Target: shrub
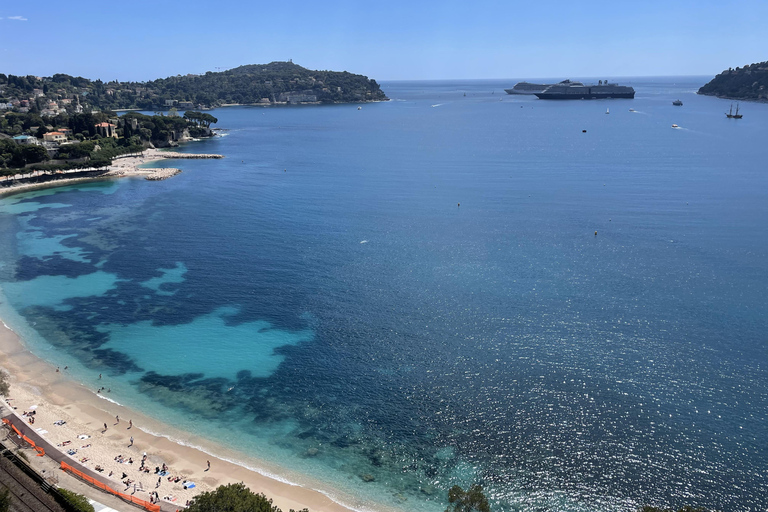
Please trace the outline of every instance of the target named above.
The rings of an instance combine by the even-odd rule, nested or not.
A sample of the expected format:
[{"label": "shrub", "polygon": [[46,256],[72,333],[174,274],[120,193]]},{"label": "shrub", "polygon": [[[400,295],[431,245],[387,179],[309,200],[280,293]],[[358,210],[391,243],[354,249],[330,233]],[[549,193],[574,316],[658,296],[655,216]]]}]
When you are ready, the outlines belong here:
[{"label": "shrub", "polygon": [[64,501],[62,505],[66,505],[79,512],[95,512],[94,506],[90,504],[86,497],[77,493],[59,487],[58,493]]}]

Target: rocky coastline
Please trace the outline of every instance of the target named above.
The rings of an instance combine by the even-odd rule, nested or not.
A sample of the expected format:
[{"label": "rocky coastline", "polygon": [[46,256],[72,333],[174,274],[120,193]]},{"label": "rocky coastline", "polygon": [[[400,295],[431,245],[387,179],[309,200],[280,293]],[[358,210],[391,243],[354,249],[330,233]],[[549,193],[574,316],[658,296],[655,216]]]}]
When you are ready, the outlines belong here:
[{"label": "rocky coastline", "polygon": [[130,177],[141,177],[150,181],[161,181],[172,177],[182,172],[179,168],[149,168],[140,166],[166,159],[220,159],[225,157],[219,154],[205,154],[172,152],[155,149],[148,149],[140,154],[123,156],[114,159],[108,167],[50,171],[33,171],[0,177],[0,195],[9,194],[32,189],[60,186],[88,180]]}]

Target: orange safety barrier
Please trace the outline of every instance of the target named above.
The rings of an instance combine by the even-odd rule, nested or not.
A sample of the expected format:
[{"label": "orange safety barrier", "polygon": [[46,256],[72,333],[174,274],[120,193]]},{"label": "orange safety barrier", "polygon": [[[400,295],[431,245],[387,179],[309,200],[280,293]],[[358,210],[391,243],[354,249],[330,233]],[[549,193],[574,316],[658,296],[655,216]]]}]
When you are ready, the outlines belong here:
[{"label": "orange safety barrier", "polygon": [[115,495],[125,500],[142,507],[151,512],[160,512],[160,505],[156,504],[153,504],[130,495],[119,492],[114,490],[107,485],[96,479],[85,474],[63,461],[61,461],[61,469],[70,472],[76,476],[100,489]]},{"label": "orange safety barrier", "polygon": [[14,425],[13,425],[11,421],[6,418],[2,418],[2,422],[10,426],[16,433],[20,437],[27,442],[38,452],[37,456],[40,457],[45,455],[45,450],[41,447],[36,445],[36,443],[26,436],[22,434],[18,428]]}]

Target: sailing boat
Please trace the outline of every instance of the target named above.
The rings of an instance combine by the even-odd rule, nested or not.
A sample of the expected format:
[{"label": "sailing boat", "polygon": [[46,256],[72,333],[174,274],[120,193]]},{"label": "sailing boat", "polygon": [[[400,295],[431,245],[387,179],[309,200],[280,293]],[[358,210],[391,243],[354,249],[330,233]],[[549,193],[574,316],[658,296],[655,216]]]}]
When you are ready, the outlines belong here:
[{"label": "sailing boat", "polygon": [[737,102],[737,107],[735,115],[733,112],[733,106],[731,102],[729,113],[726,113],[726,117],[729,118],[741,119],[744,115],[739,114],[739,105]]},{"label": "sailing boat", "polygon": [[606,114],[609,114],[609,110],[607,107],[606,112]]}]

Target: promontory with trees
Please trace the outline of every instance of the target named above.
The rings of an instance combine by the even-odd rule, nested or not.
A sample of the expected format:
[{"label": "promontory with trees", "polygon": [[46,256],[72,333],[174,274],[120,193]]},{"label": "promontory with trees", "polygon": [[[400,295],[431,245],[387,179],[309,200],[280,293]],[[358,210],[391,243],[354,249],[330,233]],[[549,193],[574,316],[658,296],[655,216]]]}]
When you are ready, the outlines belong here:
[{"label": "promontory with trees", "polygon": [[714,96],[729,99],[759,101],[768,101],[768,61],[766,61],[723,71],[698,90],[698,94]]},{"label": "promontory with trees", "polygon": [[114,158],[121,155],[141,153],[145,148],[174,146],[182,141],[214,135],[210,125],[218,122],[217,118],[206,112],[187,110],[182,117],[175,108],[164,114],[160,113],[151,116],[136,112],[129,112],[119,117],[114,112],[74,113],[61,112],[55,116],[43,116],[33,113],[7,112],[0,116],[0,176],[17,174],[37,170],[50,171],[101,168],[109,166]]},{"label": "promontory with trees", "polygon": [[72,109],[103,110],[135,109],[152,111],[172,108],[202,110],[228,104],[259,104],[264,105],[314,103],[342,103],[380,101],[388,99],[376,81],[365,76],[346,72],[310,70],[289,61],[247,65],[220,72],[180,75],[144,82],[128,82],[93,80],[56,73],[51,77],[19,76],[0,74],[0,109],[10,101],[12,109],[27,108],[34,112],[43,112],[62,107],[62,102]]}]

